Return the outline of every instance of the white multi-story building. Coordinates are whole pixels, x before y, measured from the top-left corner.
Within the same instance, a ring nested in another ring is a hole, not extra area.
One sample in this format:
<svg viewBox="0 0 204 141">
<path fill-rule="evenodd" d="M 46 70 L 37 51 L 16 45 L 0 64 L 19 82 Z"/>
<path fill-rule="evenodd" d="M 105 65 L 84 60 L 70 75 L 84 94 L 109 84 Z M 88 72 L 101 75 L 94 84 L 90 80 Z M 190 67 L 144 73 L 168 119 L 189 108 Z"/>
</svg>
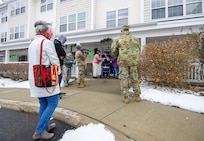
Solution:
<svg viewBox="0 0 204 141">
<path fill-rule="evenodd" d="M 110 49 L 111 42 L 107 42 L 101 43 L 102 40 L 108 38 L 115 39 L 120 33 L 121 26 L 125 24 L 130 25 L 130 31 L 133 35 L 138 37 L 142 46 L 148 43 L 157 41 L 166 40 L 169 36 L 176 35 L 184 35 L 199 31 L 204 25 L 204 0 L 1 0 L 5 3 L 0 4 L 0 32 L 1 36 L 0 45 L 0 62 L 4 63 L 27 62 L 27 50 L 29 45 L 35 34 L 34 29 L 34 22 L 38 20 L 43 20 L 52 23 L 55 38 L 61 34 L 65 35 L 67 39 L 65 50 L 70 50 L 74 52 L 76 50 L 74 46 L 76 43 L 80 43 L 83 47 L 92 51 L 96 48 L 103 52 Z M 86 62 L 91 62 L 93 56 L 89 56 Z"/>
</svg>

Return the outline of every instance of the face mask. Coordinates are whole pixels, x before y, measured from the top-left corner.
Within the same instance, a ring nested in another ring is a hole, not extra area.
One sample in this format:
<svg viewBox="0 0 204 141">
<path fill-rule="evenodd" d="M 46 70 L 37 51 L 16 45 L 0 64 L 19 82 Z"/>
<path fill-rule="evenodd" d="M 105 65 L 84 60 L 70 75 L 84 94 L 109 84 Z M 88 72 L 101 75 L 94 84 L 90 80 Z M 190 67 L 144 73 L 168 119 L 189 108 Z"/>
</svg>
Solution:
<svg viewBox="0 0 204 141">
<path fill-rule="evenodd" d="M 52 30 L 47 30 L 45 33 L 45 37 L 50 40 L 53 34 Z"/>
</svg>

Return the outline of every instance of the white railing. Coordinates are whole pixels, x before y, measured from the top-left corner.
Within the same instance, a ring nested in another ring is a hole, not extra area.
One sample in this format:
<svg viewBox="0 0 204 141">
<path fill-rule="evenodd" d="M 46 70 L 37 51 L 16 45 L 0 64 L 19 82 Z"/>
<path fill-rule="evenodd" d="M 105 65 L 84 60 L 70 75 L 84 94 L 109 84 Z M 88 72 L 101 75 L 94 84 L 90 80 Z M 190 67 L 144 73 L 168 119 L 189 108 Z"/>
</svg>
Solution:
<svg viewBox="0 0 204 141">
<path fill-rule="evenodd" d="M 188 67 L 186 71 L 187 73 L 185 77 L 189 82 L 196 83 L 201 83 L 203 82 L 204 84 L 204 64 L 199 62 L 200 63 L 191 63 L 193 64 L 189 67 Z"/>
</svg>

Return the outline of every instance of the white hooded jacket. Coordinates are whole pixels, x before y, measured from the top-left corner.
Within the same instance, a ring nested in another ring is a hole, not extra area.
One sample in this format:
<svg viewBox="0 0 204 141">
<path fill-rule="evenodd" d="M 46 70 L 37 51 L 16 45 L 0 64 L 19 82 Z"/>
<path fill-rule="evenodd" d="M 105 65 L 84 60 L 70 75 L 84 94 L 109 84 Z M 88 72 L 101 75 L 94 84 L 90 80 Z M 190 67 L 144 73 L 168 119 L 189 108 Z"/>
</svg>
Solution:
<svg viewBox="0 0 204 141">
<path fill-rule="evenodd" d="M 60 93 L 60 89 L 59 85 L 51 87 L 47 87 L 47 90 L 53 93 L 48 93 L 44 87 L 36 87 L 34 84 L 33 65 L 39 65 L 40 63 L 40 45 L 43 39 L 45 39 L 43 43 L 42 50 L 42 64 L 44 65 L 48 65 L 53 64 L 58 66 L 58 68 L 60 68 L 59 58 L 58 57 L 55 48 L 54 44 L 49 40 L 44 37 L 45 36 L 40 35 L 36 35 L 34 40 L 31 43 L 28 49 L 29 70 L 29 76 L 28 76 L 30 87 L 30 91 L 31 97 L 46 97 L 55 95 Z M 58 70 L 58 74 L 62 73 L 61 72 L 61 69 L 59 69 Z"/>
</svg>

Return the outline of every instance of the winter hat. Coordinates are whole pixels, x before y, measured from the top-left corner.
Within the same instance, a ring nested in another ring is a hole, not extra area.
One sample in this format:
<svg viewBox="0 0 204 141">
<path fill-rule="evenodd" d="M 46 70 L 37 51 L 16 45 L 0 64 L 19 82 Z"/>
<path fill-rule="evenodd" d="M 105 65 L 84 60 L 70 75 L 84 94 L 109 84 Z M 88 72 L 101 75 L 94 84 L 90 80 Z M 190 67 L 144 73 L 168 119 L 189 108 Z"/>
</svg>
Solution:
<svg viewBox="0 0 204 141">
<path fill-rule="evenodd" d="M 64 44 L 66 41 L 66 37 L 64 35 L 60 35 L 59 38 L 59 39 L 61 42 L 61 44 Z"/>
<path fill-rule="evenodd" d="M 80 50 L 82 48 L 80 47 L 82 46 L 78 45 L 76 46 L 77 50 Z"/>
</svg>

